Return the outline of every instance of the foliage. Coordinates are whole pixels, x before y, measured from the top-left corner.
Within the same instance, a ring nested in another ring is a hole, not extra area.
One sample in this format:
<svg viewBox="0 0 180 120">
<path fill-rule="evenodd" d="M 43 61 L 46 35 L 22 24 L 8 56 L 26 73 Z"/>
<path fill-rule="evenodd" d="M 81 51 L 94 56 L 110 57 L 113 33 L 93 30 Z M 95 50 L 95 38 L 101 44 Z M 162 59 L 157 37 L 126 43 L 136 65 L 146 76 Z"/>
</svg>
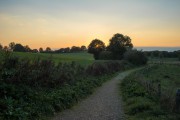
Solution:
<svg viewBox="0 0 180 120">
<path fill-rule="evenodd" d="M 15 45 L 15 44 L 16 43 L 12 42 L 8 44 L 10 45 L 9 46 L 10 50 L 12 50 L 13 52 Z"/>
<path fill-rule="evenodd" d="M 44 51 L 42 47 L 40 47 L 39 50 L 40 54 L 41 53 Z"/>
<path fill-rule="evenodd" d="M 24 45 L 25 51 L 26 52 L 32 52 L 31 48 L 27 45 L 25 47 Z"/>
<path fill-rule="evenodd" d="M 0 42 L 0 50 L 4 49 L 3 48 L 3 47 Z"/>
<path fill-rule="evenodd" d="M 180 55 L 180 50 L 171 52 L 165 51 L 161 51 L 155 50 L 157 51 L 145 51 L 143 52 L 147 55 L 145 56 L 156 58 L 178 58 L 179 53 Z"/>
<path fill-rule="evenodd" d="M 81 47 L 81 51 L 83 51 L 87 50 L 86 46 L 82 45 Z"/>
<path fill-rule="evenodd" d="M 128 69 L 126 68 L 130 66 L 132 67 L 130 64 L 124 61 L 113 61 L 115 60 L 111 61 L 97 62 L 95 62 L 91 65 L 88 66 L 86 70 L 86 72 L 90 75 L 96 76 L 110 73 L 114 73 L 118 71 L 122 71 L 126 69 Z"/>
<path fill-rule="evenodd" d="M 113 54 L 109 51 L 102 51 L 99 55 L 99 59 L 102 60 L 112 60 L 113 58 Z"/>
<path fill-rule="evenodd" d="M 138 65 L 143 65 L 147 63 L 148 59 L 147 58 L 142 51 L 133 50 L 129 50 L 127 51 L 126 51 L 124 55 L 124 59 L 128 61 L 133 64 Z"/>
<path fill-rule="evenodd" d="M 105 45 L 103 41 L 102 43 L 102 41 L 98 39 L 93 39 L 95 40 L 91 40 L 93 41 L 89 44 L 88 49 L 88 53 L 90 53 L 94 55 L 95 60 L 99 59 L 99 56 L 100 52 L 104 51 L 105 49 Z"/>
<path fill-rule="evenodd" d="M 26 52 L 26 49 L 20 44 L 15 44 L 13 51 L 18 52 Z"/>
<path fill-rule="evenodd" d="M 3 53 L 3 57 L 0 62 L 0 119 L 39 119 L 43 116 L 48 115 L 52 115 L 56 112 L 69 108 L 80 100 L 93 92 L 94 88 L 98 87 L 105 81 L 111 78 L 113 73 L 118 70 L 122 70 L 126 67 L 118 63 L 110 62 L 100 63 L 103 65 L 103 69 L 99 69 L 99 64 L 93 64 L 93 66 L 99 70 L 97 76 L 94 76 L 97 74 L 91 71 L 95 70 L 93 69 L 90 71 L 84 67 L 79 65 L 74 62 L 68 63 L 60 63 L 56 65 L 51 59 L 44 60 L 39 58 L 35 59 L 21 59 L 17 57 L 12 55 L 8 50 L 6 53 Z M 107 69 L 107 67 L 113 66 L 117 69 L 111 71 Z M 98 74 L 102 72 L 104 74 Z"/>
<path fill-rule="evenodd" d="M 76 46 L 72 46 L 70 51 L 73 52 L 77 52 L 81 51 L 81 48 Z"/>
<path fill-rule="evenodd" d="M 120 85 L 121 91 L 122 96 L 125 103 L 125 111 L 126 115 L 129 120 L 148 120 L 152 119 L 159 120 L 175 120 L 180 119 L 180 117 L 178 113 L 171 111 L 171 108 L 168 106 L 172 105 L 166 101 L 164 101 L 163 94 L 167 95 L 171 94 L 172 96 L 172 93 L 168 93 L 168 92 L 164 93 L 164 91 L 169 91 L 169 88 L 178 88 L 176 87 L 180 84 L 177 80 L 179 77 L 179 69 L 178 65 L 177 67 L 173 65 L 163 65 L 159 66 L 149 66 L 130 75 L 124 79 Z M 160 99 L 157 95 L 153 94 L 154 90 L 155 89 L 144 86 L 144 83 L 146 83 L 151 80 L 152 80 L 152 82 L 155 86 L 156 88 L 156 84 L 160 82 L 162 87 L 162 95 Z M 165 79 L 164 76 L 168 76 L 172 79 L 170 80 L 165 80 L 170 78 L 167 77 Z M 174 82 L 175 83 L 177 84 L 175 86 Z M 167 106 L 169 107 L 165 107 L 165 105 Z"/>
<path fill-rule="evenodd" d="M 120 61 L 123 57 L 123 55 L 127 50 L 132 49 L 133 45 L 131 42 L 131 38 L 129 36 L 125 36 L 122 34 L 117 33 L 117 34 L 114 35 L 109 41 L 109 45 L 107 46 L 107 50 L 113 53 L 114 60 L 115 59 L 120 59 Z"/>
<path fill-rule="evenodd" d="M 50 53 L 52 51 L 50 47 L 47 47 L 45 51 L 45 52 Z"/>
</svg>

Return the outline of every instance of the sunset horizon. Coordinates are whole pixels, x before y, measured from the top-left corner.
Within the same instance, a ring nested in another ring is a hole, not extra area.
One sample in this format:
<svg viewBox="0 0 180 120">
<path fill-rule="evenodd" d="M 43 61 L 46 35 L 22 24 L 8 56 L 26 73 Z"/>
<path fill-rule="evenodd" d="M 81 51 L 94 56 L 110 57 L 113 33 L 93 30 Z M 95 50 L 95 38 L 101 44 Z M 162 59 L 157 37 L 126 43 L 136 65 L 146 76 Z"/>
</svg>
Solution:
<svg viewBox="0 0 180 120">
<path fill-rule="evenodd" d="M 180 16 L 177 15 L 180 13 L 180 9 L 179 7 L 180 1 L 176 0 L 172 1 L 164 0 L 153 1 L 141 0 L 137 1 L 133 0 L 127 0 L 129 1 L 121 0 L 120 1 L 114 0 L 106 0 L 102 3 L 101 1 L 87 0 L 68 1 L 62 0 L 61 1 L 55 0 L 52 3 L 47 0 L 41 0 L 37 1 L 33 0 L 27 0 L 23 1 L 17 0 L 9 0 L 5 1 L 0 1 L 0 43 L 6 47 L 11 42 L 20 43 L 24 45 L 28 45 L 32 48 L 36 48 L 43 47 L 43 48 L 50 47 L 54 49 L 68 47 L 86 45 L 84 46 L 88 46 L 91 41 L 96 38 L 102 40 L 107 46 L 109 43 L 109 39 L 111 39 L 114 34 L 118 33 L 129 36 L 132 40 L 133 45 L 136 47 L 180 47 Z"/>
</svg>

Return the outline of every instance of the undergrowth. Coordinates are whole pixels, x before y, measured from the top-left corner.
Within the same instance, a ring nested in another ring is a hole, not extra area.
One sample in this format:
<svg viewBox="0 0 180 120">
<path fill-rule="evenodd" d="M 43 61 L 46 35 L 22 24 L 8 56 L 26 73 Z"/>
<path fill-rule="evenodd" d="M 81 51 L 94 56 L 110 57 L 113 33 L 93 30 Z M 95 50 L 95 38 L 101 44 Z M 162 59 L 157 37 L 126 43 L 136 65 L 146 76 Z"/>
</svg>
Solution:
<svg viewBox="0 0 180 120">
<path fill-rule="evenodd" d="M 180 118 L 180 117 L 179 113 L 172 111 L 169 109 L 162 106 L 162 104 L 164 104 L 161 96 L 161 100 L 157 95 L 151 93 L 146 87 L 142 85 L 142 72 L 146 72 L 145 76 L 148 77 L 146 76 L 156 77 L 152 74 L 148 74 L 147 76 L 146 68 L 144 69 L 133 73 L 127 77 L 121 82 L 120 86 L 121 90 L 121 94 L 123 98 L 124 104 L 125 113 L 128 120 L 179 120 Z M 155 69 L 157 72 L 158 67 L 153 66 L 153 67 L 149 69 Z M 143 76 L 143 81 L 146 81 L 147 79 L 146 80 Z M 157 75 L 159 74 L 157 73 L 156 73 Z"/>
<path fill-rule="evenodd" d="M 127 69 L 132 66 L 128 63 L 124 64 L 118 61 L 110 61 L 102 63 L 95 63 L 90 65 L 86 68 L 79 65 L 74 62 L 70 63 L 60 63 L 56 65 L 51 59 L 46 60 L 36 59 L 32 60 L 28 59 L 20 59 L 17 57 L 13 56 L 9 53 L 3 53 L 3 57 L 0 61 L 0 119 L 14 120 L 35 119 L 44 119 L 48 116 L 55 115 L 53 114 L 57 112 L 71 107 L 75 104 L 82 99 L 86 97 L 93 92 L 95 88 L 102 85 L 102 83 L 111 78 L 116 72 Z M 116 65 L 117 69 L 113 70 L 111 69 Z"/>
</svg>

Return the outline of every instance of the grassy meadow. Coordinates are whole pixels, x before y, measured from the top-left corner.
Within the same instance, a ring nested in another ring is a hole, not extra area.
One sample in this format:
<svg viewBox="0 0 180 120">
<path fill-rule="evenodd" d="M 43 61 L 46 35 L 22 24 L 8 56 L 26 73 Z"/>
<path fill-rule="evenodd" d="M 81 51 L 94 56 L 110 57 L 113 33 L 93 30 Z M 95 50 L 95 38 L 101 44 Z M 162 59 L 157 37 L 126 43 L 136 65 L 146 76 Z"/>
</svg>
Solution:
<svg viewBox="0 0 180 120">
<path fill-rule="evenodd" d="M 148 63 L 150 64 L 157 63 L 172 63 L 170 64 L 174 63 L 178 63 L 179 61 L 179 59 L 177 58 L 153 58 L 149 57 L 148 59 L 149 59 Z"/>
<path fill-rule="evenodd" d="M 180 119 L 180 115 L 179 114 L 177 110 L 176 112 L 176 105 L 175 100 L 176 92 L 180 85 L 180 80 L 179 82 L 180 74 L 180 64 L 173 65 L 171 64 L 159 64 L 155 65 L 147 66 L 141 70 L 138 71 L 125 78 L 121 84 L 121 94 L 122 94 L 125 105 L 124 105 L 126 115 L 128 120 L 176 120 Z"/>
<path fill-rule="evenodd" d="M 23 52 L 11 52 L 12 56 L 16 56 L 21 58 L 22 59 L 29 59 L 33 60 L 36 59 L 40 58 L 38 59 L 49 60 L 53 60 L 57 65 L 60 62 L 65 62 L 69 63 L 73 61 L 74 61 L 79 64 L 85 66 L 86 66 L 94 62 L 94 60 L 93 55 L 86 52 L 70 53 L 39 53 Z"/>
</svg>

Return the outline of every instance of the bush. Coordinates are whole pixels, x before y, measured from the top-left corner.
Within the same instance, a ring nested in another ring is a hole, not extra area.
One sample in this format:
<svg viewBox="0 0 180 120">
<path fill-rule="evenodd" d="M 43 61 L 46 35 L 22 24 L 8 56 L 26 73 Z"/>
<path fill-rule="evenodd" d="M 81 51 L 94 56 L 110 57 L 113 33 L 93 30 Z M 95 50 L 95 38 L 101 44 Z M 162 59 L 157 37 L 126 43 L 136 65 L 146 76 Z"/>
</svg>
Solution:
<svg viewBox="0 0 180 120">
<path fill-rule="evenodd" d="M 96 76 L 106 74 L 110 74 L 114 73 L 118 71 L 122 71 L 126 69 L 130 66 L 132 67 L 130 64 L 124 61 L 112 60 L 112 61 L 96 62 L 95 62 L 91 65 L 88 66 L 86 70 L 86 73 L 90 75 Z"/>
<path fill-rule="evenodd" d="M 22 60 L 17 57 L 12 56 L 8 53 L 4 53 L 4 57 L 0 61 L 0 119 L 38 119 L 43 116 L 48 115 L 53 115 L 55 111 L 60 111 L 70 107 L 76 103 L 81 99 L 92 93 L 95 88 L 100 85 L 105 81 L 112 77 L 112 73 L 126 69 L 129 64 L 125 62 L 115 61 L 96 62 L 88 67 L 84 68 L 74 62 L 70 63 L 60 63 L 57 65 L 51 60 L 42 60 L 38 59 L 32 60 L 26 59 Z"/>
<path fill-rule="evenodd" d="M 151 109 L 152 104 L 151 101 L 147 101 L 147 99 L 141 98 L 139 99 L 138 99 L 136 103 L 129 105 L 131 106 L 127 109 L 129 109 L 128 113 L 129 115 L 133 115 L 141 112 L 151 110 L 152 108 Z"/>
<path fill-rule="evenodd" d="M 143 65 L 147 63 L 148 59 L 147 58 L 142 51 L 132 50 L 127 51 L 124 55 L 124 59 L 135 65 Z"/>
<path fill-rule="evenodd" d="M 146 87 L 142 85 L 141 80 L 147 81 L 147 79 L 143 78 L 142 77 L 142 73 L 140 74 L 141 78 L 137 77 L 139 73 L 140 72 L 135 72 L 128 76 L 124 79 L 123 80 L 120 85 L 122 97 L 124 102 L 125 102 L 125 112 L 127 116 L 128 120 L 169 120 L 179 120 L 180 117 L 178 113 L 172 112 L 169 111 L 170 106 L 168 109 L 164 109 L 161 104 L 162 104 L 162 101 L 156 97 L 156 96 L 149 92 Z M 143 69 L 139 71 L 141 72 L 145 70 Z M 150 91 L 152 92 L 154 90 Z M 149 70 L 148 72 L 150 72 Z"/>
<path fill-rule="evenodd" d="M 113 54 L 109 51 L 102 51 L 99 56 L 99 59 L 102 60 L 113 60 Z"/>
</svg>

